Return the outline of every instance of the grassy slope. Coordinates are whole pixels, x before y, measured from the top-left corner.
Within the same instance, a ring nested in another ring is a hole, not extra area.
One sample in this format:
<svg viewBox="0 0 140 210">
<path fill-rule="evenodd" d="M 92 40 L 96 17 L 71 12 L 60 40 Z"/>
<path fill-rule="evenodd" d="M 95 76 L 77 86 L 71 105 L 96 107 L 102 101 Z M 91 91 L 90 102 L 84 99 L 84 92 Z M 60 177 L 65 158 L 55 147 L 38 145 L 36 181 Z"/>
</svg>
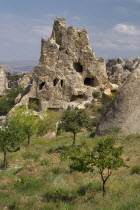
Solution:
<svg viewBox="0 0 140 210">
<path fill-rule="evenodd" d="M 60 161 L 60 151 L 64 149 L 64 147 L 69 147 L 72 142 L 72 134 L 64 134 L 55 138 L 49 139 L 43 138 L 39 139 L 35 138 L 32 139 L 32 145 L 27 148 L 25 145 L 16 153 L 9 154 L 9 169 L 6 171 L 0 171 L 0 209 L 4 209 L 6 207 L 9 209 L 48 209 L 60 209 L 64 210 L 68 209 L 75 210 L 93 209 L 116 210 L 129 210 L 140 209 L 140 175 L 136 174 L 132 175 L 130 173 L 132 166 L 140 164 L 140 155 L 139 151 L 140 147 L 140 135 L 133 135 L 126 137 L 123 136 L 118 139 L 117 144 L 124 146 L 124 158 L 130 167 L 128 168 L 123 168 L 113 173 L 107 184 L 107 195 L 103 199 L 101 188 L 101 182 L 98 174 L 96 171 L 92 174 L 88 173 L 84 174 L 77 172 L 71 173 L 68 166 L 68 161 Z M 86 141 L 89 146 L 94 146 L 101 138 L 89 138 L 87 133 L 80 133 L 77 138 L 77 144 L 79 144 L 83 141 Z M 1 153 L 0 160 L 2 160 L 2 155 Z"/>
</svg>

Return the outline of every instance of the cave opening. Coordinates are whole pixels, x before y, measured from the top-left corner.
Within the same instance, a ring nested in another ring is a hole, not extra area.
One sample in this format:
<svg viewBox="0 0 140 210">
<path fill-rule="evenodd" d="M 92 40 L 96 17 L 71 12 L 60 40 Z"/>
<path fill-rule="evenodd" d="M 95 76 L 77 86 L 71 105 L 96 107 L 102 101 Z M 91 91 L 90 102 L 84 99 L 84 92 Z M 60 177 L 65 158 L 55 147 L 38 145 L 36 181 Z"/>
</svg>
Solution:
<svg viewBox="0 0 140 210">
<path fill-rule="evenodd" d="M 55 86 L 56 86 L 59 80 L 60 79 L 55 78 L 57 79 L 54 79 L 53 84 Z"/>
<path fill-rule="evenodd" d="M 94 87 L 98 86 L 99 84 L 98 80 L 95 78 L 87 78 L 89 77 L 85 78 L 84 83 L 84 85 Z"/>
<path fill-rule="evenodd" d="M 31 98 L 30 96 L 28 103 L 28 107 L 29 109 L 33 109 L 35 111 L 39 111 L 39 99 L 35 98 Z"/>
<path fill-rule="evenodd" d="M 42 90 L 45 85 L 45 82 L 41 82 L 43 83 L 39 84 L 39 90 Z"/>
<path fill-rule="evenodd" d="M 73 66 L 76 71 L 80 73 L 84 72 L 83 71 L 83 66 L 79 63 L 74 63 Z"/>
<path fill-rule="evenodd" d="M 62 79 L 61 81 L 61 86 L 62 88 L 64 83 Z"/>
<path fill-rule="evenodd" d="M 84 99 L 83 100 L 85 99 L 84 95 L 72 95 L 71 98 L 70 102 L 74 102 L 73 101 Z"/>
</svg>

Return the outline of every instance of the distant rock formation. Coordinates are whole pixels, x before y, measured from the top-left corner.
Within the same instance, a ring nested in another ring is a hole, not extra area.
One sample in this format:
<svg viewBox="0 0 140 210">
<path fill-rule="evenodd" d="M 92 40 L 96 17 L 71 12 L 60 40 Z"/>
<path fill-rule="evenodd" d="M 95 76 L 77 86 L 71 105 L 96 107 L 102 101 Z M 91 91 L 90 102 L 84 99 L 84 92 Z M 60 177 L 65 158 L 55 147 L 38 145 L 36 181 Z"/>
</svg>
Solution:
<svg viewBox="0 0 140 210">
<path fill-rule="evenodd" d="M 102 119 L 98 127 L 97 135 L 98 134 L 103 134 L 108 130 L 112 128 L 118 127 L 121 128 L 124 133 L 128 134 L 135 133 L 139 133 L 140 131 L 140 81 L 140 66 L 138 66 L 132 73 L 127 80 L 120 88 L 117 94 L 116 98 L 111 105 L 105 115 Z"/>
<path fill-rule="evenodd" d="M 64 19 L 60 18 L 55 19 L 51 37 L 47 40 L 44 38 L 42 38 L 41 45 L 41 52 L 40 61 L 39 65 L 35 67 L 32 73 L 32 84 L 29 85 L 25 95 L 18 98 L 19 104 L 24 104 L 29 107 L 31 103 L 35 103 L 38 107 L 38 111 L 49 109 L 66 109 L 69 107 L 79 106 L 79 108 L 83 108 L 85 104 L 90 102 L 93 98 L 93 92 L 101 89 L 105 89 L 108 81 L 107 77 L 106 68 L 105 62 L 103 58 L 96 60 L 94 53 L 89 44 L 88 34 L 86 29 L 81 30 L 81 31 L 71 26 L 67 27 Z"/>
<path fill-rule="evenodd" d="M 123 60 L 122 58 L 118 58 L 117 60 L 111 59 L 107 62 L 106 66 L 107 68 L 107 72 L 110 82 L 113 83 L 120 85 L 124 83 L 123 82 L 127 80 L 127 79 L 135 69 L 139 66 L 140 66 L 140 57 L 138 57 L 134 59 Z"/>
<path fill-rule="evenodd" d="M 4 94 L 4 93 L 7 88 L 8 84 L 7 80 L 6 75 L 1 65 L 0 66 L 0 96 Z"/>
</svg>

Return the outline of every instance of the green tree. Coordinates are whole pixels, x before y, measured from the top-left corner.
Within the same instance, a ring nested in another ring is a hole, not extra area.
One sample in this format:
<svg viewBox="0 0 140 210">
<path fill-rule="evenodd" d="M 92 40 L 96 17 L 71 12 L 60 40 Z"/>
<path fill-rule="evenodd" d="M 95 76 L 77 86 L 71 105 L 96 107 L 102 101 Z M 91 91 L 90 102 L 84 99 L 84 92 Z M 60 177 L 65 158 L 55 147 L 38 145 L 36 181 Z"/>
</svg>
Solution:
<svg viewBox="0 0 140 210">
<path fill-rule="evenodd" d="M 115 143 L 113 139 L 114 138 L 108 137 L 99 142 L 91 151 L 86 145 L 82 149 L 78 148 L 73 148 L 75 149 L 67 152 L 66 151 L 66 155 L 68 155 L 70 160 L 71 160 L 70 168 L 84 173 L 87 172 L 92 172 L 96 169 L 100 175 L 102 182 L 102 186 L 103 196 L 105 195 L 106 191 L 106 183 L 113 171 L 114 171 L 121 167 L 126 167 L 126 165 L 121 157 L 123 150 L 123 146 L 117 147 L 114 146 Z"/>
<path fill-rule="evenodd" d="M 81 131 L 82 128 L 86 127 L 86 126 L 88 119 L 88 118 L 85 111 L 81 109 L 77 109 L 75 110 L 69 110 L 65 111 L 63 115 L 62 116 L 59 126 L 59 129 L 62 129 L 67 132 L 72 132 L 73 134 L 73 141 L 72 146 L 76 145 L 75 144 L 76 137 L 77 133 Z"/>
<path fill-rule="evenodd" d="M 15 103 L 15 99 L 23 89 L 20 87 L 18 88 L 12 88 L 6 91 L 5 95 L 1 96 L 0 99 L 0 115 L 5 115 L 14 107 Z"/>
<path fill-rule="evenodd" d="M 33 110 L 31 110 L 27 108 L 24 106 L 19 106 L 21 107 L 16 107 L 13 113 L 12 114 L 13 116 L 11 120 L 14 124 L 14 120 L 15 121 L 20 125 L 21 129 L 25 134 L 28 140 L 28 145 L 30 145 L 31 141 L 31 137 L 35 134 L 37 133 L 37 128 L 38 124 L 39 116 L 34 114 Z"/>
<path fill-rule="evenodd" d="M 56 132 L 56 126 L 58 121 L 59 123 L 60 117 L 60 113 L 58 112 L 49 111 L 46 113 L 44 113 L 44 117 L 43 117 L 38 120 L 37 133 L 38 136 L 42 136 L 46 134 L 47 132 L 52 131 Z"/>
<path fill-rule="evenodd" d="M 26 138 L 24 134 L 25 134 L 21 128 L 19 124 L 15 123 L 12 122 L 14 121 L 10 121 L 9 123 L 8 121 L 7 127 L 3 128 L 0 129 L 0 151 L 3 152 L 3 165 L 2 165 L 4 170 L 8 169 L 7 168 L 7 152 L 15 152 L 19 150 L 20 149 L 20 145 L 24 140 Z"/>
</svg>

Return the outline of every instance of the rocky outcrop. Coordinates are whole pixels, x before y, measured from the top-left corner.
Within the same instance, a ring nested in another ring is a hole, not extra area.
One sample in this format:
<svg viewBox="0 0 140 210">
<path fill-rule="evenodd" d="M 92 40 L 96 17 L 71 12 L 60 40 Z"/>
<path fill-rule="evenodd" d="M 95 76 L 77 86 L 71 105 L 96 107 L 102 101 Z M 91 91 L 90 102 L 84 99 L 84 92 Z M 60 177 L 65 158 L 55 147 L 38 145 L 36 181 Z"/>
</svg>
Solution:
<svg viewBox="0 0 140 210">
<path fill-rule="evenodd" d="M 116 98 L 111 105 L 105 115 L 102 119 L 98 127 L 97 135 L 98 134 L 103 134 L 108 130 L 112 128 L 118 127 L 121 128 L 124 133 L 128 134 L 135 133 L 139 133 L 140 131 L 140 125 L 139 127 L 140 119 L 140 73 L 140 69 L 138 66 L 132 73 L 124 84 L 123 84 L 119 90 Z"/>
<path fill-rule="evenodd" d="M 118 58 L 117 60 L 110 59 L 107 63 L 106 65 L 107 67 L 107 72 L 110 82 L 120 85 L 124 83 L 123 82 L 127 80 L 127 79 L 136 68 L 140 66 L 140 57 L 138 57 L 134 59 L 124 60 L 122 58 Z"/>
<path fill-rule="evenodd" d="M 3 95 L 5 91 L 6 90 L 8 85 L 6 75 L 1 65 L 0 66 L 0 95 Z"/>
<path fill-rule="evenodd" d="M 22 87 L 24 89 L 24 93 L 27 93 L 27 90 L 32 82 L 32 73 L 20 74 L 12 74 L 9 72 L 4 71 L 1 65 L 0 66 L 0 95 L 6 94 L 5 93 L 5 91 L 12 88 L 17 88 Z"/>
<path fill-rule="evenodd" d="M 96 60 L 95 55 L 89 44 L 88 34 L 86 29 L 81 30 L 75 29 L 73 26 L 67 27 L 64 19 L 60 18 L 55 19 L 51 37 L 47 40 L 44 38 L 42 38 L 41 43 L 41 52 L 40 61 L 39 65 L 35 67 L 32 73 L 32 83 L 27 88 L 26 94 L 19 99 L 19 104 L 26 104 L 29 108 L 30 103 L 34 103 L 38 106 L 38 110 L 55 109 L 68 109 L 66 108 L 80 105 L 81 106 L 89 102 L 94 98 L 92 93 L 96 90 L 104 89 L 107 84 L 107 78 L 105 62 L 103 58 Z"/>
</svg>

